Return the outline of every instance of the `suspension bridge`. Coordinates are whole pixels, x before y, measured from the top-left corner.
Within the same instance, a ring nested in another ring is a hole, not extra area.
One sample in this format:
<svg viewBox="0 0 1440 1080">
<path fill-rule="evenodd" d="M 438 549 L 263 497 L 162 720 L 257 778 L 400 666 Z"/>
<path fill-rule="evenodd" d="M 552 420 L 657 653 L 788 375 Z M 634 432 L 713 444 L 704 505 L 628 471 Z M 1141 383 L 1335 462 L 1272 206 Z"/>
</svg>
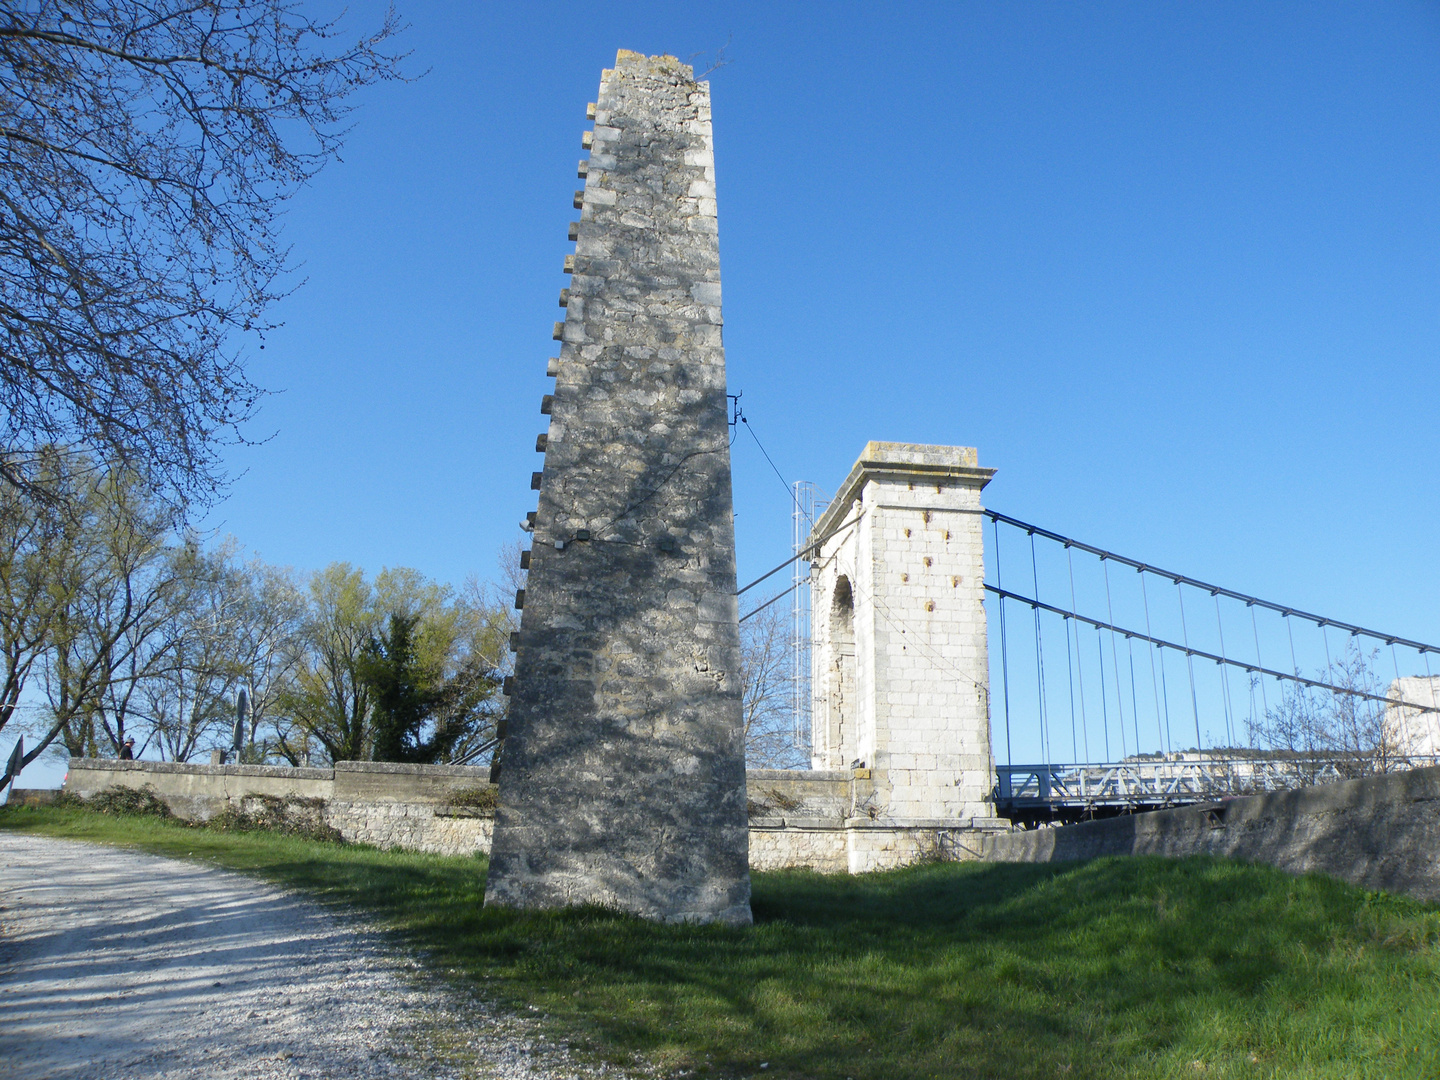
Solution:
<svg viewBox="0 0 1440 1080">
<path fill-rule="evenodd" d="M 1433 737 L 1437 686 L 1430 659 L 1438 647 L 1295 608 L 1173 572 L 987 509 L 989 530 L 986 591 L 992 618 L 991 687 L 997 763 L 994 801 L 999 815 L 1030 826 L 1213 801 L 1437 764 Z M 1017 741 L 1036 756 L 1016 761 Z"/>
<path fill-rule="evenodd" d="M 987 508 L 980 511 L 990 526 L 983 563 L 989 646 L 989 714 L 995 770 L 991 800 L 998 815 L 1027 826 L 1069 822 L 1284 790 L 1440 764 L 1440 686 L 1430 661 L 1438 646 L 1320 615 L 1153 565 Z M 740 590 L 741 595 L 789 567 L 791 586 L 749 611 L 742 622 L 789 595 L 791 599 L 791 704 L 795 747 L 807 748 L 821 703 L 811 664 L 816 628 L 812 623 L 809 562 L 816 553 L 812 533 L 831 500 L 815 483 L 786 481 L 740 411 L 737 400 L 732 427 L 743 421 L 791 499 L 793 556 Z"/>
<path fill-rule="evenodd" d="M 988 509 L 985 591 L 990 609 L 991 713 L 996 764 L 992 799 L 998 815 L 1030 827 L 1213 801 L 1440 764 L 1440 688 L 1430 660 L 1440 647 L 1295 608 L 1161 568 Z M 809 556 L 809 532 L 828 500 L 814 484 L 793 484 L 793 558 L 760 579 L 792 565 L 791 587 L 761 606 L 792 596 L 792 702 L 796 746 L 809 738 L 812 711 L 810 578 L 800 565 Z M 1112 578 L 1111 567 L 1134 573 Z"/>
</svg>

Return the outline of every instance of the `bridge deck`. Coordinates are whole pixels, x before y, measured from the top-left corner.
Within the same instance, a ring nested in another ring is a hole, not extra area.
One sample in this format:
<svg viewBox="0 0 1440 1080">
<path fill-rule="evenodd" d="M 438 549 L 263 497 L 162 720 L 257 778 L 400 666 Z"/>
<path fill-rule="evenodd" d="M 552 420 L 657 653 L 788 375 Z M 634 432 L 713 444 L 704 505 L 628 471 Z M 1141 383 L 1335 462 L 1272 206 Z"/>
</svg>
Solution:
<svg viewBox="0 0 1440 1080">
<path fill-rule="evenodd" d="M 1377 759 L 1357 756 L 1251 757 L 1209 757 L 1177 755 L 1165 758 L 1128 760 L 1120 763 L 997 766 L 994 799 L 997 815 L 1030 827 L 1051 822 L 1064 823 L 1337 782 L 1381 772 L 1394 772 L 1440 764 L 1440 756 L 1426 755 Z"/>
</svg>

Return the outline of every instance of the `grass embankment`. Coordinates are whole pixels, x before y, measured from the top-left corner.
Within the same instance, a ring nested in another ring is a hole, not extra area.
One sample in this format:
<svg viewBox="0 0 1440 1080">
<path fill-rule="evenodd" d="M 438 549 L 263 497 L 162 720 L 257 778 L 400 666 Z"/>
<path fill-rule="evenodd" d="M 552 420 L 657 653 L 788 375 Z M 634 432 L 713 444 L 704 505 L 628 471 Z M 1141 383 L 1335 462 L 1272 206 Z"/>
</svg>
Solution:
<svg viewBox="0 0 1440 1080">
<path fill-rule="evenodd" d="M 856 878 L 796 872 L 754 876 L 754 928 L 665 927 L 597 910 L 536 914 L 481 910 L 485 861 L 381 851 L 261 833 L 215 833 L 150 819 L 107 817 L 79 810 L 0 811 L 0 827 L 137 846 L 160 854 L 207 859 L 362 909 L 391 926 L 439 972 L 500 1000 L 534 1005 L 608 1057 L 638 1054 L 664 1068 L 714 1074 L 871 1080 L 985 1077 L 1434 1077 L 1440 1074 L 1440 910 L 1404 899 L 1370 894 L 1337 882 L 1211 859 L 1117 859 L 1058 866 L 945 864 Z"/>
</svg>

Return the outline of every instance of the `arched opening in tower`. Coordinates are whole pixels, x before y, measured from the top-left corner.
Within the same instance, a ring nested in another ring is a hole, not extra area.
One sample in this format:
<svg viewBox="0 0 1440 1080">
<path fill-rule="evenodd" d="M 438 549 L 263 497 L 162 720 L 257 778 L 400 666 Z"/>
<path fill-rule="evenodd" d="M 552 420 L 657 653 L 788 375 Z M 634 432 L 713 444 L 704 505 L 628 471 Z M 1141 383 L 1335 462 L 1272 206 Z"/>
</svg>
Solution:
<svg viewBox="0 0 1440 1080">
<path fill-rule="evenodd" d="M 829 674 L 828 712 L 832 760 L 828 764 L 833 768 L 846 768 L 855 758 L 858 750 L 856 703 L 856 659 L 853 592 L 849 579 L 843 575 L 838 578 L 831 605 L 829 632 L 831 643 L 832 670 Z"/>
</svg>

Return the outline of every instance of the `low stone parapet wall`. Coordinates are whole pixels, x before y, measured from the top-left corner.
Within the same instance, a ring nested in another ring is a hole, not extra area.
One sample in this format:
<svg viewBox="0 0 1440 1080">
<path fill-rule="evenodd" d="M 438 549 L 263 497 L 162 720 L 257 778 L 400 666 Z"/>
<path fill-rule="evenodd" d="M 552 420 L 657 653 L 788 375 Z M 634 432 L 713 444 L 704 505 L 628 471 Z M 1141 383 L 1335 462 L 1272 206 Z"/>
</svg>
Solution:
<svg viewBox="0 0 1440 1080">
<path fill-rule="evenodd" d="M 1087 859 L 1109 855 L 1184 856 L 1203 853 L 1272 865 L 1293 873 L 1320 872 L 1369 889 L 1400 893 L 1436 903 L 1440 897 L 1440 766 L 1296 790 L 1241 798 L 1220 803 L 1145 813 L 1062 827 L 996 835 L 983 840 L 984 859 L 1005 862 L 1044 862 Z"/>
<path fill-rule="evenodd" d="M 246 809 L 257 799 L 318 800 L 321 819 L 350 842 L 444 854 L 488 853 L 491 841 L 494 788 L 486 768 L 338 761 L 333 767 L 317 768 L 72 759 L 64 789 L 85 798 L 111 787 L 151 787 L 179 818 L 204 822 L 227 808 Z M 887 821 L 853 816 L 854 783 L 851 771 L 754 769 L 746 775 L 750 810 L 750 866 L 755 870 L 806 868 L 822 872 L 870 872 L 932 859 L 979 858 L 981 836 L 1009 824 L 998 819 Z"/>
<path fill-rule="evenodd" d="M 5 805 L 16 807 L 24 806 L 31 807 L 43 807 L 55 805 L 60 793 L 58 789 L 31 789 L 10 787 Z"/>
<path fill-rule="evenodd" d="M 750 865 L 755 871 L 804 867 L 823 872 L 865 873 L 896 868 L 928 861 L 966 861 L 980 858 L 983 838 L 998 830 L 1009 829 L 1009 822 L 991 818 L 958 821 L 945 819 L 877 820 L 866 817 L 824 819 L 788 817 L 752 817 L 750 823 Z"/>
<path fill-rule="evenodd" d="M 85 799 L 111 786 L 138 788 L 150 785 L 177 816 L 187 820 L 205 821 L 245 795 L 265 795 L 283 798 L 319 798 L 328 800 L 333 794 L 333 768 L 299 768 L 245 765 L 204 765 L 184 763 L 71 758 L 63 789 Z"/>
<path fill-rule="evenodd" d="M 87 798 L 109 787 L 152 788 L 179 818 L 204 822 L 227 808 L 244 809 L 246 799 L 319 800 L 322 820 L 351 842 L 445 854 L 488 853 L 493 821 L 475 806 L 492 787 L 488 768 L 338 761 L 333 767 L 315 768 L 244 765 L 215 765 L 98 759 L 72 759 L 63 789 Z"/>
<path fill-rule="evenodd" d="M 850 770 L 802 770 L 748 769 L 747 774 L 747 795 L 751 817 L 781 817 L 799 819 L 832 819 L 838 822 L 854 814 L 854 777 Z"/>
</svg>

